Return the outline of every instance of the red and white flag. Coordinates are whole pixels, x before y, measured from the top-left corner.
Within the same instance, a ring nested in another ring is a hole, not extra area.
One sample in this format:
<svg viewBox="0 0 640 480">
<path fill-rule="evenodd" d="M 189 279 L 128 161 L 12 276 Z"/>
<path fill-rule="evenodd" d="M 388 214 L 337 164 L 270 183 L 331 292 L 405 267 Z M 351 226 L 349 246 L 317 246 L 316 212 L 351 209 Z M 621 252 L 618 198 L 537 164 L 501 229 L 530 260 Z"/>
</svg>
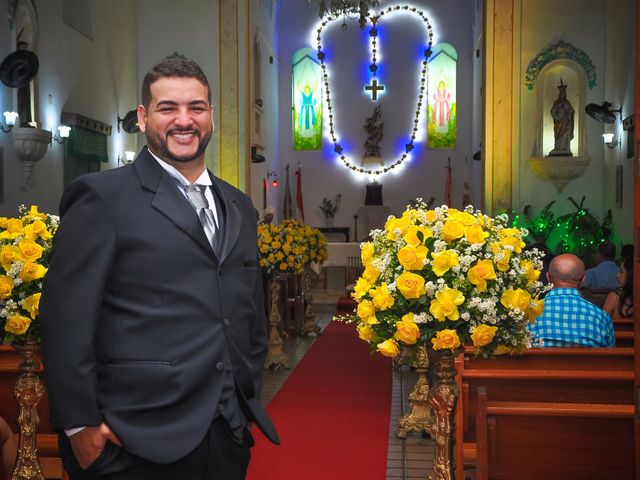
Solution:
<svg viewBox="0 0 640 480">
<path fill-rule="evenodd" d="M 284 198 L 283 213 L 283 218 L 285 219 L 292 218 L 292 201 L 290 185 L 289 174 L 289 165 L 285 166 L 286 174 L 286 178 Z"/>
</svg>

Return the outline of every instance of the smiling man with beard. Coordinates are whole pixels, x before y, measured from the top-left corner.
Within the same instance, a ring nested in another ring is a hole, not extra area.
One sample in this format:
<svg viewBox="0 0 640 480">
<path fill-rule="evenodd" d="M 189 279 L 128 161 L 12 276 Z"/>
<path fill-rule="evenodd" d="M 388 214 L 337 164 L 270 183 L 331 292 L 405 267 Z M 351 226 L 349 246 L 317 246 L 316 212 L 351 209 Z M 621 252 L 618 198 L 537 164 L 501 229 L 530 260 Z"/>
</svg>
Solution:
<svg viewBox="0 0 640 480">
<path fill-rule="evenodd" d="M 242 480 L 245 476 L 253 440 L 248 426 L 253 422 L 275 443 L 279 442 L 276 430 L 257 399 L 267 347 L 262 291 L 258 265 L 255 210 L 250 199 L 236 188 L 217 178 L 205 167 L 204 154 L 214 129 L 210 85 L 198 64 L 180 57 L 169 57 L 151 69 L 142 83 L 142 103 L 138 108 L 138 122 L 148 144 L 130 166 L 77 178 L 66 190 L 60 204 L 61 223 L 55 240 L 40 306 L 46 379 L 49 391 L 52 426 L 59 431 L 61 457 L 72 479 L 148 480 L 177 479 Z"/>
</svg>

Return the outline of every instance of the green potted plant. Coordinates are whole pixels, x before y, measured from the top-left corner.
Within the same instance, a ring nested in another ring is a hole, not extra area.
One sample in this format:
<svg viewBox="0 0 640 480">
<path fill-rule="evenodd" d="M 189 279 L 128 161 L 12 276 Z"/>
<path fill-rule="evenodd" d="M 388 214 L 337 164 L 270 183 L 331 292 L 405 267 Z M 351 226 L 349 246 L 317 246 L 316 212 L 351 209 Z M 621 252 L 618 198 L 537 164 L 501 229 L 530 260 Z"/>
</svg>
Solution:
<svg viewBox="0 0 640 480">
<path fill-rule="evenodd" d="M 325 217 L 325 223 L 327 227 L 332 227 L 334 217 L 340 206 L 341 200 L 341 194 L 337 194 L 333 201 L 327 198 L 323 198 L 319 207 L 322 211 Z"/>
</svg>

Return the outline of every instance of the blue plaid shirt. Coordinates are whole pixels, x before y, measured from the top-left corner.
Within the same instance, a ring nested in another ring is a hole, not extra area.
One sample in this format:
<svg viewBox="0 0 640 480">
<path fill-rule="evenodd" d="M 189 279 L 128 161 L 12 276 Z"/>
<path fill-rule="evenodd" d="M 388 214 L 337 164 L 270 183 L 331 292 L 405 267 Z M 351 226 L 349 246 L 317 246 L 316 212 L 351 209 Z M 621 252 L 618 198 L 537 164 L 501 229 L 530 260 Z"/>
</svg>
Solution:
<svg viewBox="0 0 640 480">
<path fill-rule="evenodd" d="M 535 324 L 529 326 L 530 331 L 536 336 L 544 341 L 544 347 L 557 347 L 577 345 L 588 347 L 615 347 L 615 341 L 613 323 L 608 313 L 581 297 L 579 290 L 572 288 L 555 288 L 548 292 L 544 299 L 544 310 L 542 316 L 537 318 Z"/>
</svg>

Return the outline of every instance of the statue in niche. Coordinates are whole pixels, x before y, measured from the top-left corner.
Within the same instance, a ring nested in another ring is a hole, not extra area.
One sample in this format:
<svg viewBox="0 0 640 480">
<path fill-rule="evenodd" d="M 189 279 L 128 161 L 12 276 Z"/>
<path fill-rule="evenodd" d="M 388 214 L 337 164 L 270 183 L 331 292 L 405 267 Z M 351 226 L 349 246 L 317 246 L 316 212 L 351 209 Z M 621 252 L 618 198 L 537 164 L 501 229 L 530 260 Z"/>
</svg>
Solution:
<svg viewBox="0 0 640 480">
<path fill-rule="evenodd" d="M 559 92 L 558 97 L 554 102 L 550 111 L 554 125 L 554 148 L 549 152 L 549 156 L 573 156 L 569 145 L 574 136 L 574 120 L 575 112 L 570 102 L 567 98 L 567 86 L 561 78 L 558 87 Z"/>
<path fill-rule="evenodd" d="M 377 105 L 371 117 L 367 118 L 363 127 L 367 135 L 367 138 L 364 144 L 365 152 L 365 157 L 381 157 L 380 147 L 379 144 L 383 137 L 384 126 L 384 122 L 382 122 L 381 105 Z"/>
</svg>

